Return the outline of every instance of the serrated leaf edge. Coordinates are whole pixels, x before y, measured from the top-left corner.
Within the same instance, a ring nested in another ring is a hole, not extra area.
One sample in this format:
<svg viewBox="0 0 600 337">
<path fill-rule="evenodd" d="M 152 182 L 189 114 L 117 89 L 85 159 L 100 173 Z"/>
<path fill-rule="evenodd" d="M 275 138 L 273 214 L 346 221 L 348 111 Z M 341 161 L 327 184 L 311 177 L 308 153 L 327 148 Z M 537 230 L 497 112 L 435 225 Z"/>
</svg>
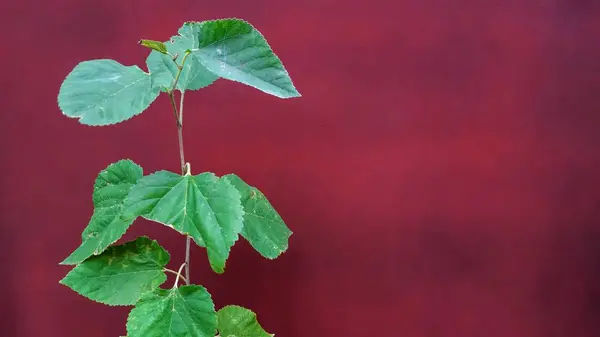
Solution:
<svg viewBox="0 0 600 337">
<path fill-rule="evenodd" d="M 139 216 L 149 221 L 163 225 L 172 229 L 181 234 L 185 236 L 189 236 L 194 242 L 197 246 L 202 247 L 206 249 L 206 246 L 202 246 L 191 236 L 189 232 L 184 231 L 176 229 L 172 224 L 167 224 L 157 220 L 151 219 L 143 215 Z M 222 270 L 218 271 L 211 267 L 217 274 L 221 274 L 225 272 L 227 261 L 229 258 L 231 251 L 233 247 L 239 240 L 240 234 L 243 229 L 243 214 L 242 215 L 242 225 L 239 231 L 235 235 L 235 237 L 231 245 L 227 250 L 227 257 L 224 262 Z M 197 176 L 204 174 L 210 174 L 217 178 L 218 180 L 222 180 L 231 187 L 238 193 L 239 197 L 238 199 L 243 213 L 243 208 L 241 204 L 241 195 L 237 188 L 226 179 L 222 175 L 221 177 L 210 171 L 206 171 L 192 176 L 191 175 L 192 179 Z M 174 174 L 179 176 L 184 180 L 185 176 L 166 170 L 160 170 L 144 176 L 141 178 L 152 176 L 162 172 L 166 172 Z M 124 200 L 123 204 L 126 205 L 129 198 L 129 193 Z"/>
<path fill-rule="evenodd" d="M 243 227 L 240 232 L 240 236 L 242 236 L 252 247 L 255 252 L 262 257 L 269 260 L 274 260 L 278 258 L 289 249 L 289 241 L 290 237 L 294 234 L 292 230 L 284 223 L 285 227 L 287 228 L 289 233 L 286 238 L 287 241 L 284 249 L 276 249 L 279 253 L 273 257 L 267 256 L 263 254 L 257 249 L 253 246 L 249 239 L 246 238 L 243 233 Z M 261 194 L 272 209 L 281 217 L 277 211 L 272 205 L 266 196 L 257 188 L 247 183 L 236 174 L 234 173 L 230 173 L 222 176 L 224 178 L 239 192 L 241 197 L 241 192 L 234 184 L 229 181 L 229 176 L 233 175 L 237 177 L 252 190 L 256 192 Z M 246 215 L 251 213 L 246 212 L 243 204 L 246 199 L 242 200 L 242 198 L 239 198 L 242 204 L 243 212 L 243 226 L 245 226 L 245 221 Z M 259 216 L 255 214 L 253 215 L 259 217 Z"/>
<path fill-rule="evenodd" d="M 79 263 L 72 268 L 58 283 L 70 289 L 79 295 L 85 298 L 94 302 L 112 307 L 116 307 L 133 306 L 136 304 L 135 303 L 131 304 L 114 304 L 108 303 L 90 298 L 86 296 L 71 288 L 71 287 L 64 283 L 64 280 L 72 273 L 75 268 L 92 257 L 98 255 L 94 255 L 89 257 L 85 260 Z M 152 239 L 147 236 L 141 236 L 133 240 L 123 243 L 122 245 L 133 242 L 140 238 L 145 238 L 149 239 L 152 243 L 156 243 L 167 255 L 169 259 L 167 263 L 170 261 L 171 256 L 169 252 L 163 247 L 159 244 L 157 240 Z M 163 268 L 162 272 L 165 277 L 164 281 L 163 281 L 154 289 L 141 293 L 136 303 L 137 303 L 142 296 L 147 293 L 155 291 L 157 289 L 167 281 L 168 278 Z M 109 246 L 105 251 L 109 248 L 117 246 Z"/>
<path fill-rule="evenodd" d="M 262 325 L 260 323 L 258 319 L 258 314 L 250 309 L 237 305 L 226 305 L 217 311 L 217 330 L 219 325 L 218 318 L 218 313 L 222 310 L 228 308 L 233 308 L 242 309 L 251 312 L 256 322 L 259 326 L 266 334 L 272 336 L 270 337 L 274 337 L 276 335 L 266 331 Z M 233 335 L 229 335 L 227 336 L 220 336 L 223 337 L 237 337 Z M 221 333 L 219 330 L 219 334 Z"/>
<path fill-rule="evenodd" d="M 217 315 L 217 311 L 214 304 L 211 293 L 203 286 L 199 285 L 191 284 L 190 285 L 186 285 L 175 288 L 168 289 L 160 288 L 155 289 L 151 292 L 155 292 L 159 290 L 173 291 L 177 291 L 177 293 L 180 297 L 180 289 L 185 288 L 199 288 L 204 290 L 208 296 L 209 299 L 212 304 L 212 309 L 214 313 L 215 317 L 215 333 L 216 331 Z M 140 300 L 136 303 L 134 307 L 129 313 L 127 317 L 126 324 L 127 336 L 131 335 L 129 329 L 131 317 L 131 313 L 136 309 L 137 305 L 143 301 L 143 296 L 141 296 Z M 152 293 L 150 292 L 146 292 L 145 294 Z"/>
<path fill-rule="evenodd" d="M 94 179 L 93 189 L 92 196 L 100 188 L 97 188 L 97 182 L 102 173 L 106 173 L 113 166 L 121 162 L 126 162 L 130 163 L 139 168 L 141 172 L 141 176 L 143 177 L 143 167 L 142 167 L 131 159 L 127 158 L 124 158 L 110 164 L 98 173 L 96 179 Z M 76 265 L 81 263 L 93 256 L 98 256 L 120 239 L 125 233 L 123 235 L 110 243 L 104 250 L 99 250 L 99 245 L 94 249 L 94 253 L 83 260 L 75 263 L 66 262 L 73 253 L 83 245 L 84 241 L 82 240 L 81 244 L 58 265 Z M 132 225 L 136 218 L 130 219 L 123 219 L 121 215 L 121 220 L 131 221 L 130 222 L 125 231 Z M 84 229 L 88 227 L 93 215 L 88 219 L 88 224 Z M 123 201 L 122 205 L 124 205 L 126 198 Z M 115 184 L 107 184 L 107 186 L 113 185 Z"/>
<path fill-rule="evenodd" d="M 56 98 L 57 104 L 62 114 L 68 118 L 77 120 L 79 124 L 91 127 L 111 126 L 125 122 L 131 119 L 136 116 L 140 115 L 144 112 L 149 109 L 159 96 L 161 91 L 159 90 L 146 108 L 138 113 L 136 113 L 120 121 L 114 122 L 110 122 L 102 124 L 94 124 L 84 123 L 80 121 L 83 116 L 70 116 L 65 113 L 60 103 L 59 98 L 64 86 L 66 80 L 74 71 L 77 67 L 84 63 L 89 62 L 104 60 L 108 60 L 116 62 L 125 67 L 134 67 L 138 69 L 143 73 L 148 76 L 150 76 L 150 72 L 146 72 L 137 65 L 125 65 L 115 60 L 111 59 L 92 59 L 90 60 L 82 61 L 77 64 L 67 75 L 63 80 L 59 89 L 59 92 Z M 149 89 L 155 89 L 151 84 Z M 151 82 L 153 80 L 150 78 Z"/>
<path fill-rule="evenodd" d="M 273 55 L 277 61 L 281 64 L 283 72 L 286 74 L 289 80 L 297 95 L 283 96 L 276 95 L 269 93 L 266 94 L 283 99 L 298 98 L 302 97 L 301 93 L 297 89 L 292 78 L 279 57 L 275 52 L 263 34 L 253 25 L 247 21 L 243 19 L 234 17 L 228 18 L 216 19 L 201 21 L 188 21 L 184 22 L 184 26 L 188 25 L 209 23 L 223 21 L 235 21 L 240 22 L 246 24 L 252 28 L 264 41 L 267 48 Z M 234 36 L 229 37 L 217 42 L 221 42 L 244 34 L 239 34 Z M 243 83 L 236 80 L 231 80 L 231 81 L 240 83 L 246 85 L 248 84 Z M 247 85 L 260 91 L 264 91 L 253 86 Z M 201 48 L 196 49 L 200 50 Z"/>
</svg>

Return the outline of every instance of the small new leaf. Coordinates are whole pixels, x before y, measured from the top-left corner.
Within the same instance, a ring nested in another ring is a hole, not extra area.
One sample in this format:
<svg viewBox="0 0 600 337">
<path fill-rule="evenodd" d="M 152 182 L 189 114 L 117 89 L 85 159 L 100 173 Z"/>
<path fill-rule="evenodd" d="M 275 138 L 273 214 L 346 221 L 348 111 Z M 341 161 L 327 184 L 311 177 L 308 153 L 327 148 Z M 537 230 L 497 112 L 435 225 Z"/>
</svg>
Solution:
<svg viewBox="0 0 600 337">
<path fill-rule="evenodd" d="M 243 228 L 241 234 L 252 246 L 256 250 L 265 258 L 274 259 L 287 250 L 288 246 L 288 241 L 292 233 L 286 225 L 281 217 L 266 198 L 262 192 L 246 183 L 238 176 L 234 174 L 229 174 L 222 177 L 228 180 L 241 194 L 241 200 L 244 212 Z"/>
<path fill-rule="evenodd" d="M 151 75 L 152 81 L 152 85 L 159 90 L 166 92 L 170 91 L 175 80 L 178 69 L 177 65 L 170 56 L 154 51 L 152 51 L 146 59 L 146 63 Z M 178 81 L 177 86 L 179 89 L 183 84 L 180 77 L 180 81 Z"/>
<path fill-rule="evenodd" d="M 275 54 L 261 33 L 246 21 L 238 19 L 221 19 L 201 22 L 186 22 L 183 28 L 196 37 L 192 51 L 194 55 L 206 69 L 223 78 L 245 84 L 280 98 L 289 98 L 301 96 L 294 86 L 290 77 L 279 58 Z"/>
<path fill-rule="evenodd" d="M 170 56 L 155 52 L 151 52 L 146 61 L 148 68 L 151 73 L 153 85 L 163 91 L 169 91 L 172 87 L 178 72 L 178 66 L 185 60 L 182 67 L 182 71 L 175 89 L 182 91 L 191 90 L 197 90 L 211 84 L 217 80 L 218 76 L 209 71 L 201 65 L 197 58 L 192 55 L 185 56 L 196 43 L 197 36 L 190 27 L 185 26 L 179 29 L 178 35 L 171 37 L 170 41 L 164 43 L 168 50 L 169 54 L 178 56 L 175 62 Z"/>
<path fill-rule="evenodd" d="M 140 237 L 135 240 L 118 246 L 110 247 L 100 255 L 89 258 L 69 272 L 60 282 L 85 297 L 104 304 L 113 305 L 134 305 L 143 293 L 157 289 L 166 279 L 164 269 L 170 258 L 168 253 L 155 241 L 145 237 Z"/>
<path fill-rule="evenodd" d="M 215 82 L 219 77 L 204 67 L 196 57 L 192 54 L 190 54 L 185 62 L 178 84 L 178 88 L 180 91 L 187 90 L 196 90 L 207 86 Z M 171 54 L 177 53 L 179 56 L 178 61 L 182 61 L 186 53 L 190 53 L 196 43 L 197 35 L 194 34 L 194 30 L 187 27 L 183 27 L 178 30 L 178 35 L 172 37 L 167 46 Z"/>
<path fill-rule="evenodd" d="M 85 260 L 92 255 L 97 255 L 101 253 L 109 246 L 120 238 L 126 231 L 135 218 L 122 218 L 123 203 L 132 186 L 143 176 L 143 171 L 141 167 L 130 160 L 121 160 L 110 165 L 105 169 L 99 173 L 94 185 L 93 199 L 94 205 L 94 212 L 87 226 L 82 233 L 82 244 L 68 257 L 61 264 L 67 265 L 75 265 Z"/>
<path fill-rule="evenodd" d="M 149 40 L 143 39 L 139 41 L 139 44 L 146 47 L 157 51 L 163 54 L 168 54 L 167 48 L 165 44 L 159 41 Z"/>
<path fill-rule="evenodd" d="M 227 337 L 273 337 L 275 334 L 269 334 L 262 328 L 258 322 L 256 314 L 250 310 L 239 306 L 231 305 L 224 307 L 217 312 L 217 327 L 220 336 Z"/>
<path fill-rule="evenodd" d="M 58 97 L 58 105 L 64 115 L 74 118 L 78 118 L 80 123 L 93 126 L 109 125 L 125 121 L 142 112 L 155 100 L 159 93 L 158 89 L 152 86 L 150 74 L 146 73 L 136 66 L 125 66 L 113 60 L 102 59 L 81 62 L 74 68 L 61 85 Z"/>
<path fill-rule="evenodd" d="M 127 322 L 127 331 L 128 337 L 162 337 L 166 336 L 189 337 L 214 337 L 216 330 L 216 315 L 214 305 L 210 295 L 203 286 L 191 285 L 168 290 L 158 289 L 153 292 L 144 294 L 129 315 Z"/>
<path fill-rule="evenodd" d="M 242 227 L 243 210 L 240 201 L 240 193 L 225 179 L 216 177 L 213 173 L 205 173 L 194 176 L 190 175 L 183 176 L 167 171 L 160 171 L 144 177 L 131 189 L 125 201 L 125 211 L 124 215 L 128 218 L 139 216 L 170 226 L 181 233 L 191 236 L 198 245 L 206 247 L 210 264 L 213 270 L 218 273 L 224 272 L 225 264 L 231 247 L 237 240 Z"/>
</svg>

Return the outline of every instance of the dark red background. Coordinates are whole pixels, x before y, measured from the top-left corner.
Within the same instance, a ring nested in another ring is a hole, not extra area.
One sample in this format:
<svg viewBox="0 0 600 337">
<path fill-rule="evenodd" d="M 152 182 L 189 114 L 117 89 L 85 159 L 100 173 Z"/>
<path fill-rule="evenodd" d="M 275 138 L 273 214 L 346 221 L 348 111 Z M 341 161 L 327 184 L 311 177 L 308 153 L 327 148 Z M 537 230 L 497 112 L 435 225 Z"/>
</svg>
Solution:
<svg viewBox="0 0 600 337">
<path fill-rule="evenodd" d="M 311 0 L 293 1 L 4 1 L 0 4 L 2 40 L 0 87 L 2 96 L 0 189 L 1 335 L 13 337 L 123 336 L 128 308 L 111 308 L 87 300 L 57 283 L 69 269 L 57 264 L 79 245 L 80 235 L 92 212 L 91 193 L 95 174 L 112 162 L 129 157 L 151 172 L 161 169 L 178 170 L 177 136 L 167 98 L 163 96 L 144 114 L 115 127 L 89 128 L 61 115 L 55 101 L 61 81 L 79 61 L 108 57 L 126 64 L 143 65 L 147 51 L 135 43 L 141 38 L 166 40 L 185 21 L 236 16 L 246 18 L 262 32 L 286 65 L 303 97 L 295 100 L 280 100 L 239 84 L 222 80 L 208 88 L 188 95 L 185 116 L 187 157 L 196 173 L 207 170 L 220 174 L 235 172 L 265 192 L 294 232 L 290 250 L 276 261 L 263 260 L 245 242 L 234 246 L 225 275 L 211 273 L 203 249 L 193 248 L 192 280 L 209 288 L 218 307 L 232 302 L 255 309 L 266 329 L 280 337 L 332 336 L 441 337 L 575 337 L 600 335 L 600 132 L 600 2 L 592 0 L 501 1 L 387 0 L 353 1 Z M 172 252 L 174 269 L 182 261 L 184 240 L 166 227 L 138 220 L 126 238 L 148 233 Z"/>
</svg>

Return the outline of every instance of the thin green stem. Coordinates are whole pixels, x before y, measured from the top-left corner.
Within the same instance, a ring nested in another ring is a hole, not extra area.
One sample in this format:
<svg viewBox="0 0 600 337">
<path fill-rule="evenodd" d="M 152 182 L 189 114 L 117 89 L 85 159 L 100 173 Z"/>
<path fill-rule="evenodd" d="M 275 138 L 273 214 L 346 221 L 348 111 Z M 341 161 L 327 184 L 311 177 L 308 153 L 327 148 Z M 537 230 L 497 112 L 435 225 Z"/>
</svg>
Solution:
<svg viewBox="0 0 600 337">
<path fill-rule="evenodd" d="M 183 58 L 180 67 L 179 64 L 178 66 L 176 61 L 174 61 L 176 65 L 177 65 L 179 70 L 176 75 L 175 80 L 172 87 L 171 91 L 172 93 L 175 89 L 178 82 L 184 66 L 185 62 L 187 58 L 190 54 L 190 52 L 186 52 Z"/>
<path fill-rule="evenodd" d="M 171 90 L 168 91 L 168 95 L 172 106 L 178 127 L 181 128 L 183 122 L 181 112 L 183 109 L 183 95 L 184 91 L 181 91 L 182 95 L 180 102 L 180 112 L 178 113 L 175 101 L 174 93 L 185 64 L 185 62 L 190 53 L 186 52 L 182 60 L 181 66 L 177 63 L 176 59 L 172 59 L 178 69 L 174 82 L 172 86 Z M 182 167 L 186 163 L 182 163 Z"/>
</svg>

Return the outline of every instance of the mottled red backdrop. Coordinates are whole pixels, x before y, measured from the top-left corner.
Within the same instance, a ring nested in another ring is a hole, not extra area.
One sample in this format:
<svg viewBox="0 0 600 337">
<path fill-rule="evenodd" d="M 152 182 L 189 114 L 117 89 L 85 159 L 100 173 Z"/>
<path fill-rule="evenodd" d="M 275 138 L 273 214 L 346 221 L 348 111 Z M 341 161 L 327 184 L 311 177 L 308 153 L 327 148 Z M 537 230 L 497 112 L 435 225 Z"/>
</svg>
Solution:
<svg viewBox="0 0 600 337">
<path fill-rule="evenodd" d="M 61 1 L 3 0 L 0 6 L 2 40 L 0 56 L 1 133 L 0 193 L 1 301 L 0 335 L 11 337 L 98 337 L 123 335 L 128 308 L 111 308 L 87 300 L 57 283 L 69 269 L 57 264 L 79 244 L 80 234 L 92 213 L 91 190 L 96 174 L 111 162 L 130 157 L 150 172 L 161 169 L 178 170 L 177 137 L 168 100 L 163 96 L 142 115 L 114 127 L 87 127 L 61 115 L 55 100 L 62 80 L 79 61 L 108 57 L 126 64 L 143 65 L 147 51 L 135 43 L 141 38 L 166 40 L 185 21 L 235 16 L 246 18 L 263 33 L 286 65 L 303 97 L 295 100 L 280 100 L 239 84 L 222 80 L 207 89 L 187 95 L 185 138 L 188 158 L 195 172 L 236 173 L 265 192 L 294 232 L 290 250 L 276 261 L 263 260 L 245 243 L 234 246 L 225 275 L 211 273 L 203 249 L 193 248 L 192 280 L 209 288 L 218 307 L 232 302 L 254 309 L 265 327 L 280 337 L 333 336 L 438 337 L 584 337 L 600 335 L 600 3 L 594 0 L 484 1 L 405 0 L 201 1 Z M 182 259 L 184 240 L 162 225 L 138 220 L 126 237 L 148 233 L 171 251 L 176 268 Z"/>
</svg>

